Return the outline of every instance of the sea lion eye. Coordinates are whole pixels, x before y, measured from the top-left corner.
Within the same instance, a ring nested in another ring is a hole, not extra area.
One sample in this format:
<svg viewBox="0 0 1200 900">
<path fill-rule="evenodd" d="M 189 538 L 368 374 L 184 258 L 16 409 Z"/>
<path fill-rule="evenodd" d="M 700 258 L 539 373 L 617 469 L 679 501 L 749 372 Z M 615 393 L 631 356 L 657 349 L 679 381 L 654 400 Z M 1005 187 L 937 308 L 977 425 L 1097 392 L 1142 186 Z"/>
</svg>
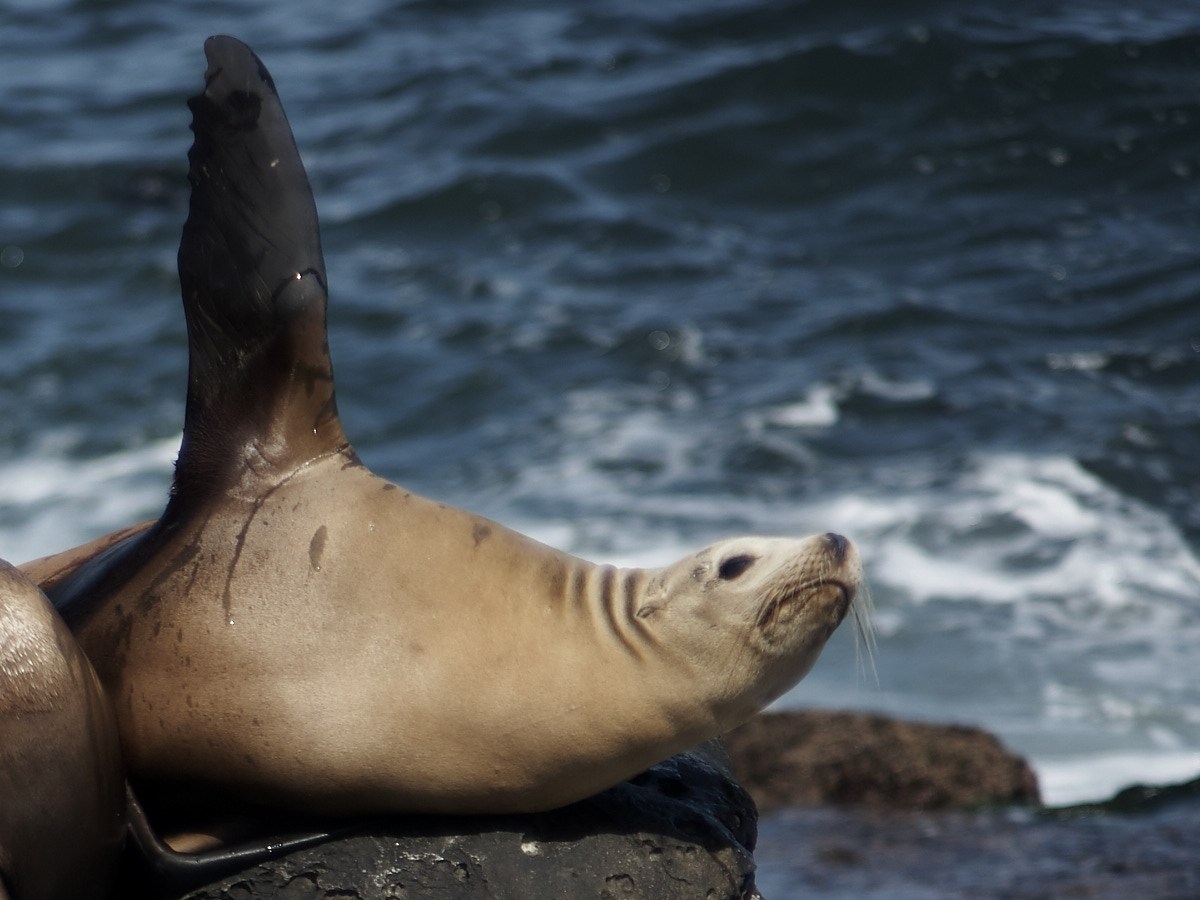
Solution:
<svg viewBox="0 0 1200 900">
<path fill-rule="evenodd" d="M 755 557 L 748 555 L 742 554 L 728 558 L 721 563 L 718 570 L 719 577 L 724 580 L 731 580 L 735 579 L 745 572 L 756 561 Z"/>
</svg>

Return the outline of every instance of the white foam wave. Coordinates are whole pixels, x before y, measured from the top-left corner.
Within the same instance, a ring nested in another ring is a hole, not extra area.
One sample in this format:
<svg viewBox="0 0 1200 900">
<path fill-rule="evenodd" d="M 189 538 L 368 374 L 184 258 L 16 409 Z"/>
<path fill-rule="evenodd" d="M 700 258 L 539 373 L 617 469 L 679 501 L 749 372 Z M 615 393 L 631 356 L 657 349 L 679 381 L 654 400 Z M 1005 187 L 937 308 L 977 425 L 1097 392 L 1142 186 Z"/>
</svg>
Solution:
<svg viewBox="0 0 1200 900">
<path fill-rule="evenodd" d="M 111 530 L 157 515 L 165 505 L 173 462 L 179 446 L 179 437 L 172 437 L 95 459 L 72 460 L 62 445 L 68 442 L 49 438 L 35 455 L 0 462 L 0 555 L 16 563 L 69 548 Z"/>
<path fill-rule="evenodd" d="M 1195 746 L 1200 739 L 1200 685 L 1194 677 L 1194 649 L 1200 641 L 1200 563 L 1177 527 L 1161 512 L 1120 494 L 1068 458 L 983 455 L 946 484 L 919 486 L 891 495 L 883 492 L 831 498 L 823 514 L 829 525 L 858 539 L 876 595 L 880 671 L 891 671 L 922 706 L 941 709 L 944 715 L 989 726 L 1037 761 L 1052 753 L 1092 754 L 1101 747 L 1158 753 L 1171 743 Z"/>
<path fill-rule="evenodd" d="M 1153 607 L 1153 597 L 1200 595 L 1200 562 L 1167 516 L 1121 494 L 1066 457 L 1026 457 L 1011 453 L 978 457 L 953 483 L 937 489 L 922 485 L 905 496 L 863 495 L 834 498 L 827 513 L 833 518 L 866 527 L 854 529 L 872 541 L 876 583 L 888 584 L 914 602 L 959 598 L 1011 604 L 1035 598 L 1072 597 L 1089 608 Z"/>
<path fill-rule="evenodd" d="M 752 414 L 748 417 L 748 424 L 752 432 L 760 430 L 763 425 L 776 425 L 794 428 L 825 428 L 836 424 L 840 417 L 837 392 L 832 386 L 818 383 L 812 386 L 801 400 L 777 406 L 762 413 Z"/>
</svg>

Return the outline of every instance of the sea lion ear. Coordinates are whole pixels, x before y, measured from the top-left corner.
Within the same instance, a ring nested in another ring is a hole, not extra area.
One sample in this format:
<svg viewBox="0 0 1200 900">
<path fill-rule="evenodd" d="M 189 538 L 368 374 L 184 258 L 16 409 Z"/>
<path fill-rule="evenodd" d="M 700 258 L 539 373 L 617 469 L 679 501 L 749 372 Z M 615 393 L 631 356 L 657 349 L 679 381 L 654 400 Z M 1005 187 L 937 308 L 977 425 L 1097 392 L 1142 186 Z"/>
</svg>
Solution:
<svg viewBox="0 0 1200 900">
<path fill-rule="evenodd" d="M 666 608 L 666 589 L 663 577 L 660 575 L 653 578 L 647 583 L 643 593 L 643 601 L 636 611 L 636 616 L 641 619 L 648 618 Z"/>
<path fill-rule="evenodd" d="M 642 604 L 636 612 L 636 616 L 641 619 L 648 618 L 661 611 L 665 608 L 665 604 L 651 601 Z"/>
</svg>

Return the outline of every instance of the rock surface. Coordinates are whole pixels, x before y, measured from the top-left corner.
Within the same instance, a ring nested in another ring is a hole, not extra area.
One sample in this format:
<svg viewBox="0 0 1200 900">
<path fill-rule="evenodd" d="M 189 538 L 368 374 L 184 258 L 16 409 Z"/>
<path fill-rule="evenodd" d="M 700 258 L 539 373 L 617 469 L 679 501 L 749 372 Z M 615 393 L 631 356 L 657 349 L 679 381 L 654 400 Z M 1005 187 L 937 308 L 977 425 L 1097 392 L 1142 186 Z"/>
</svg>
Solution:
<svg viewBox="0 0 1200 900">
<path fill-rule="evenodd" d="M 548 813 L 521 816 L 397 818 L 380 827 L 291 854 L 247 870 L 186 895 L 189 900 L 263 900 L 337 897 L 349 900 L 397 900 L 401 898 L 564 898 L 613 898 L 751 900 L 756 897 L 753 856 L 758 818 L 752 800 L 730 777 L 717 747 L 708 746 L 670 759 L 630 781 L 567 808 Z M 139 896 L 126 884 L 115 896 Z"/>
<path fill-rule="evenodd" d="M 806 807 L 830 804 L 886 809 L 933 810 L 1039 804 L 1040 797 L 1035 773 L 1024 759 L 1006 750 L 995 736 L 978 728 L 907 722 L 870 714 L 820 711 L 766 712 L 725 736 L 724 743 L 732 761 L 734 774 L 764 812 L 783 807 Z"/>
</svg>

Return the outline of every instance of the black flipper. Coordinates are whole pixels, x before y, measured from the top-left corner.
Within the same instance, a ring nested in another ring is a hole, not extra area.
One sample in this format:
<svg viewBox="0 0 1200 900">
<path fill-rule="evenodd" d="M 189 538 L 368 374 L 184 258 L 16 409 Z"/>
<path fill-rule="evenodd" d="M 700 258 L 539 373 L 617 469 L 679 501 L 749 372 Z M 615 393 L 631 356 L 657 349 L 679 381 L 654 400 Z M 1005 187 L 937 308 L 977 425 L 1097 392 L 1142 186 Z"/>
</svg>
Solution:
<svg viewBox="0 0 1200 900">
<path fill-rule="evenodd" d="M 352 829 L 273 836 L 258 842 L 245 843 L 198 853 L 182 853 L 173 850 L 159 838 L 152 828 L 131 787 L 126 784 L 129 851 L 135 856 L 134 867 L 138 870 L 133 877 L 138 887 L 155 896 L 178 896 L 219 880 L 250 866 L 348 834 Z"/>
<path fill-rule="evenodd" d="M 177 465 L 173 502 L 195 491 L 218 490 L 255 475 L 287 472 L 319 455 L 349 449 L 337 416 L 326 331 L 326 278 L 316 210 L 307 177 L 271 76 L 256 55 L 244 44 L 226 35 L 206 40 L 206 90 L 187 101 L 193 115 L 194 142 L 189 154 L 190 208 L 179 251 L 178 265 L 189 338 L 189 379 L 183 443 Z"/>
</svg>

